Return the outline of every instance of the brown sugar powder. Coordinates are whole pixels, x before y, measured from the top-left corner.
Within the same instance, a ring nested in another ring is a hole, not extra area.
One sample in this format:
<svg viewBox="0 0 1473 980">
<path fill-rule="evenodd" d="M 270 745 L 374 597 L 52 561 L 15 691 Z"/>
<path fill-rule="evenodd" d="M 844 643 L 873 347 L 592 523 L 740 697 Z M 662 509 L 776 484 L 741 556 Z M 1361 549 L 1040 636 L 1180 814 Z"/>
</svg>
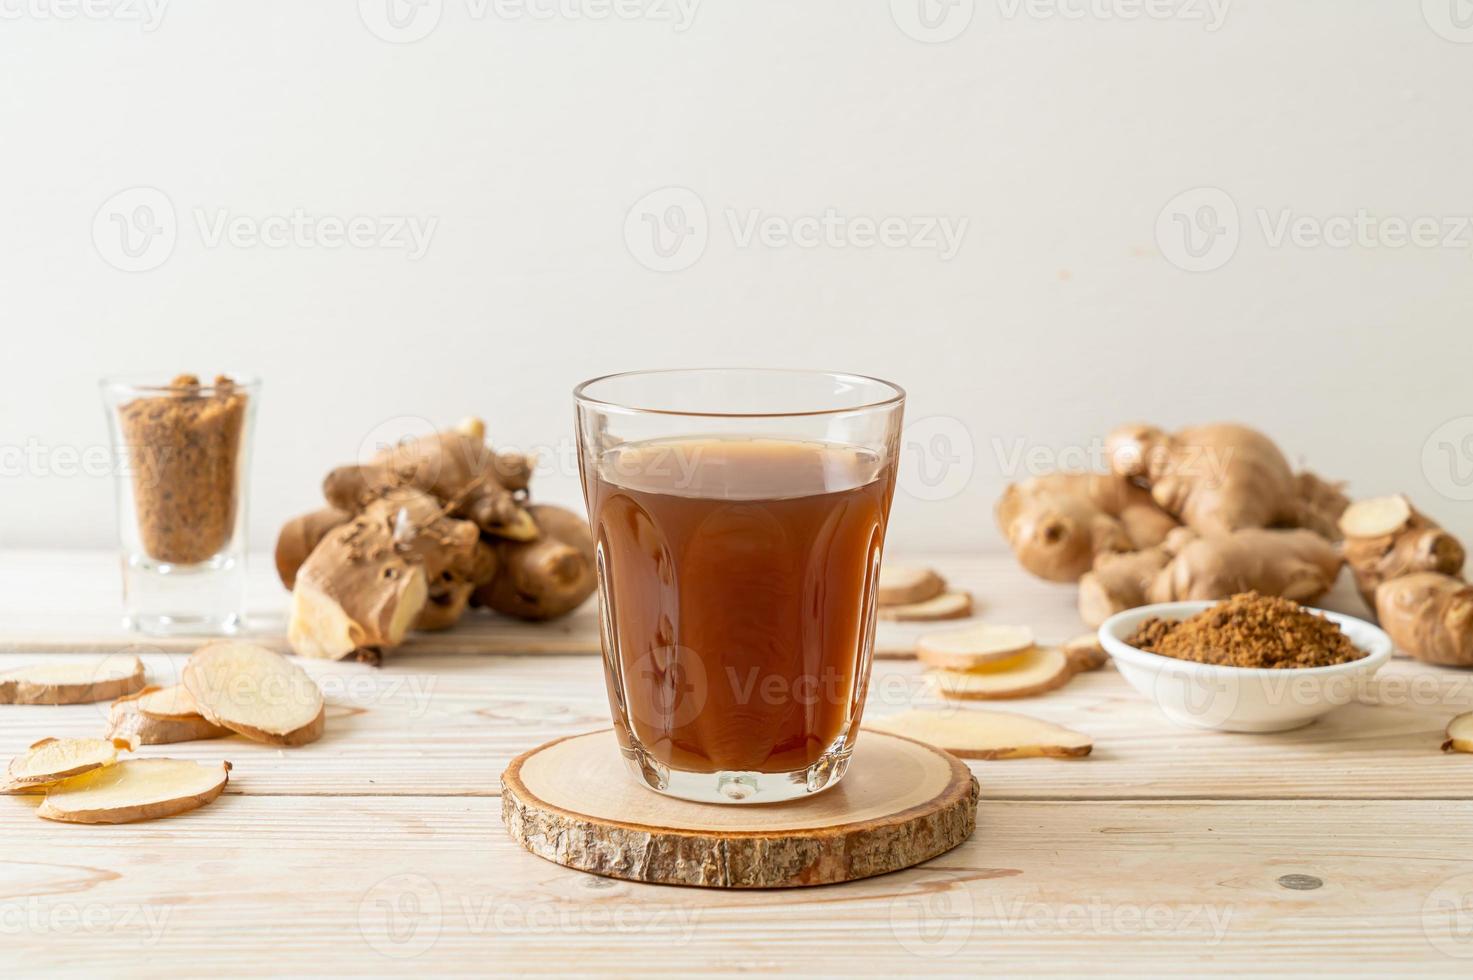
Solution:
<svg viewBox="0 0 1473 980">
<path fill-rule="evenodd" d="M 1182 621 L 1147 618 L 1126 642 L 1139 649 L 1179 659 L 1210 664 L 1257 668 L 1303 668 L 1335 665 L 1357 660 L 1364 655 L 1334 622 L 1287 599 L 1250 592 L 1234 596 Z"/>
<path fill-rule="evenodd" d="M 184 564 L 200 563 L 219 553 L 231 539 L 237 508 L 237 475 L 247 396 L 229 377 L 218 376 L 212 386 L 203 387 L 196 375 L 178 375 L 162 393 L 134 399 L 119 408 L 121 427 L 128 449 L 139 532 L 145 553 L 157 561 Z"/>
</svg>

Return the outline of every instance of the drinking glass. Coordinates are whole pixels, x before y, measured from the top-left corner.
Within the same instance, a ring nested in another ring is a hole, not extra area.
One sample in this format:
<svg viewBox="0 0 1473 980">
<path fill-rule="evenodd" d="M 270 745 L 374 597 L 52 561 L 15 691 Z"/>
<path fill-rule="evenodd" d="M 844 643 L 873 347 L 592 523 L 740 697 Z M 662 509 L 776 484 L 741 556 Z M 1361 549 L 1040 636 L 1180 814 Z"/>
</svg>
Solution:
<svg viewBox="0 0 1473 980">
<path fill-rule="evenodd" d="M 624 373 L 589 380 L 575 390 L 580 467 L 596 552 L 604 667 L 616 736 L 630 771 L 645 785 L 663 793 L 697 801 L 762 803 L 802 797 L 839 783 L 854 747 L 871 666 L 880 562 L 896 473 L 905 392 L 890 382 L 849 374 L 783 370 L 711 369 Z"/>
<path fill-rule="evenodd" d="M 117 463 L 116 496 L 126 624 L 132 629 L 155 634 L 217 634 L 238 632 L 244 621 L 247 480 L 253 419 L 260 386 L 256 379 L 222 376 L 205 383 L 183 374 L 171 381 L 156 376 L 103 378 L 101 388 Z"/>
</svg>

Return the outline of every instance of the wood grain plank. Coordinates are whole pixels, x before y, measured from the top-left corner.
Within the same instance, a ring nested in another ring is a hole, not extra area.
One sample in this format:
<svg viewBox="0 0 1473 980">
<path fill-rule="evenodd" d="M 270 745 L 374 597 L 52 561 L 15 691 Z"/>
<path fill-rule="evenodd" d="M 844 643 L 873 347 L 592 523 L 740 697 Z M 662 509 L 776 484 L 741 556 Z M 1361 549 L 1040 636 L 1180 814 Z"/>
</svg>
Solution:
<svg viewBox="0 0 1473 980">
<path fill-rule="evenodd" d="M 111 651 L 138 648 L 187 653 L 203 642 L 197 637 L 141 637 L 121 629 L 121 596 L 116 557 L 108 553 L 31 551 L 0 554 L 0 652 Z M 1060 642 L 1087 630 L 1075 611 L 1075 587 L 1042 582 L 1025 574 L 1007 553 L 976 556 L 904 556 L 901 561 L 938 568 L 954 586 L 971 591 L 977 603 L 973 621 L 1016 622 L 1032 625 L 1043 642 Z M 449 655 L 496 653 L 599 653 L 596 603 L 590 602 L 567 617 L 550 623 L 524 623 L 479 610 L 470 614 L 453 630 L 415 635 L 400 652 Z M 248 567 L 247 607 L 251 638 L 284 651 L 288 597 L 265 556 L 254 556 Z M 878 623 L 876 655 L 885 658 L 911 656 L 916 638 L 924 632 L 967 625 L 969 619 L 938 623 Z M 1366 614 L 1346 575 L 1324 605 L 1354 615 Z"/>
<path fill-rule="evenodd" d="M 1467 973 L 1473 935 L 1455 931 L 1443 898 L 1473 889 L 1468 844 L 1473 802 L 984 803 L 972 841 L 917 869 L 838 886 L 790 892 L 722 892 L 616 882 L 560 868 L 521 851 L 502 830 L 493 799 L 265 798 L 243 796 L 164 822 L 114 827 L 59 826 L 34 818 L 26 801 L 0 799 L 0 831 L 8 845 L 0 863 L 0 911 L 10 963 L 79 973 L 191 975 L 207 962 L 232 975 L 468 972 L 639 974 L 779 973 L 906 974 L 1242 972 Z M 1280 884 L 1285 875 L 1313 876 L 1321 886 L 1300 891 Z"/>
<path fill-rule="evenodd" d="M 1167 721 L 1108 667 L 1040 697 L 975 706 L 1025 713 L 1083 731 L 1095 738 L 1095 752 L 1085 760 L 1033 759 L 971 762 L 985 799 L 1252 798 L 1473 798 L 1473 757 L 1440 753 L 1443 727 L 1454 714 L 1473 709 L 1473 674 L 1395 660 L 1363 691 L 1361 699 L 1296 732 L 1255 735 L 1186 730 Z M 301 662 L 323 687 L 329 702 L 328 730 L 321 742 L 287 751 L 238 738 L 146 748 L 142 754 L 229 760 L 258 792 L 286 794 L 496 795 L 501 772 L 512 757 L 550 739 L 607 727 L 609 716 L 599 661 L 585 656 L 408 656 L 393 659 L 380 669 L 349 663 Z M 106 705 L 0 706 L 0 758 L 7 758 L 41 737 L 101 734 Z M 934 699 L 916 662 L 885 661 L 875 667 L 867 710 L 872 718 L 918 706 L 951 707 Z M 177 676 L 182 655 L 145 654 L 151 680 L 168 684 Z M 16 654 L 3 654 L 0 670 L 36 659 Z"/>
</svg>

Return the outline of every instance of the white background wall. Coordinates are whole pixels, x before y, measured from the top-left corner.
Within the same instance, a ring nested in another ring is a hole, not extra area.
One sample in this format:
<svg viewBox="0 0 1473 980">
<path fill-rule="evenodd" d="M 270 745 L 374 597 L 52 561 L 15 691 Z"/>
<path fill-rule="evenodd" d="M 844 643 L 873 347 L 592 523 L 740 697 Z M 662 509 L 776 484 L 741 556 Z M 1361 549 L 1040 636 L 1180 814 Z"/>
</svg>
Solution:
<svg viewBox="0 0 1473 980">
<path fill-rule="evenodd" d="M 1269 430 L 1295 458 L 1363 493 L 1407 490 L 1431 513 L 1473 538 L 1473 27 L 1452 19 L 1462 0 L 705 0 L 671 21 L 672 8 L 620 0 L 422 0 L 396 30 L 386 17 L 388 0 L 171 5 L 155 21 L 142 0 L 3 0 L 0 32 L 0 546 L 100 546 L 113 541 L 110 480 L 68 454 L 106 441 L 94 381 L 127 370 L 258 371 L 266 379 L 253 477 L 253 539 L 267 545 L 281 519 L 316 502 L 316 483 L 387 419 L 484 414 L 497 442 L 550 446 L 570 436 L 570 388 L 578 379 L 618 369 L 684 365 L 824 366 L 884 375 L 911 391 L 910 417 L 973 447 L 971 476 L 949 476 L 957 492 L 935 503 L 902 494 L 892 546 L 957 549 L 996 545 L 990 509 L 1018 447 L 1056 453 L 1137 417 L 1168 425 L 1231 418 Z M 732 228 L 756 213 L 801 231 L 803 216 L 968 222 L 959 250 L 744 242 Z M 209 238 L 222 214 L 249 229 L 273 215 L 437 222 L 422 258 L 398 248 L 260 244 Z M 1274 239 L 1283 215 L 1308 219 L 1309 232 L 1357 212 L 1394 221 L 1351 247 Z M 662 218 L 672 202 L 705 229 L 655 272 L 644 211 Z M 126 270 L 115 216 L 175 227 Z M 1396 221 L 1428 216 L 1455 242 L 1394 247 Z M 1199 262 L 1185 248 L 1174 214 L 1238 233 L 1196 240 L 1209 248 Z M 578 500 L 572 473 L 539 479 L 542 496 Z"/>
</svg>

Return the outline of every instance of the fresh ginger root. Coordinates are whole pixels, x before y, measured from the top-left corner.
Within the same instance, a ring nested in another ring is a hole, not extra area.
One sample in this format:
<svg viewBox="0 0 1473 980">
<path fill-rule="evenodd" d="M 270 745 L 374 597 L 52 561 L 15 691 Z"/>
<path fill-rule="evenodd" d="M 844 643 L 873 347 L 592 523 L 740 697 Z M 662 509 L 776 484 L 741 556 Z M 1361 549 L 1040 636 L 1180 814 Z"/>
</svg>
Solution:
<svg viewBox="0 0 1473 980">
<path fill-rule="evenodd" d="M 1345 537 L 1344 552 L 1361 596 L 1375 609 L 1377 588 L 1384 582 L 1417 572 L 1435 572 L 1456 577 L 1461 572 L 1466 558 L 1463 546 L 1448 532 L 1413 508 L 1405 496 L 1395 495 L 1356 501 L 1340 517 L 1339 526 Z"/>
<path fill-rule="evenodd" d="M 327 507 L 302 515 L 287 522 L 279 533 L 275 553 L 275 563 L 281 582 L 289 589 L 293 588 L 297 571 L 325 536 L 334 529 L 348 522 L 352 515 L 336 508 Z"/>
<path fill-rule="evenodd" d="M 1171 435 L 1154 426 L 1135 424 L 1120 427 L 1110 434 L 1105 444 L 1114 472 L 1149 487 L 1152 498 L 1162 509 L 1201 534 L 1223 534 L 1246 528 L 1302 527 L 1335 539 L 1335 520 L 1348 502 L 1339 488 L 1310 474 L 1295 475 L 1279 448 L 1265 435 L 1245 426 L 1221 423 L 1185 428 Z"/>
<path fill-rule="evenodd" d="M 1174 551 L 1165 544 L 1135 552 L 1103 553 L 1097 556 L 1093 568 L 1079 580 L 1078 608 L 1082 619 L 1088 626 L 1097 627 L 1115 613 L 1146 604 L 1148 591 L 1153 580 L 1172 559 Z M 1174 535 L 1170 540 L 1180 540 Z"/>
<path fill-rule="evenodd" d="M 1080 581 L 1079 611 L 1086 624 L 1097 626 L 1116 613 L 1148 603 L 1188 600 L 1223 599 L 1247 590 L 1307 603 L 1331 590 L 1343 560 L 1333 544 L 1309 530 L 1248 528 L 1229 534 L 1196 536 L 1186 529 L 1173 533 L 1161 547 L 1128 554 L 1099 556 L 1094 569 Z"/>
<path fill-rule="evenodd" d="M 452 515 L 470 520 L 491 536 L 516 540 L 532 540 L 538 533 L 519 496 L 528 486 L 532 462 L 519 454 L 498 454 L 484 443 L 484 424 L 478 419 L 466 419 L 453 429 L 405 442 L 379 452 L 371 463 L 338 467 L 324 479 L 324 496 L 332 507 L 355 513 L 390 489 L 409 486 L 422 490 L 448 506 Z"/>
<path fill-rule="evenodd" d="M 561 616 L 586 600 L 595 588 L 593 544 L 584 520 L 563 508 L 526 503 L 532 461 L 518 454 L 493 452 L 485 443 L 483 422 L 469 418 L 454 428 L 383 450 L 368 464 L 335 468 L 323 482 L 329 508 L 294 519 L 282 528 L 276 552 L 278 574 L 294 596 L 289 640 L 301 655 L 336 658 L 354 655 L 374 662 L 383 650 L 402 643 L 408 631 L 452 628 L 471 605 L 483 605 L 508 615 L 537 620 Z"/>
<path fill-rule="evenodd" d="M 471 575 L 479 534 L 475 525 L 443 516 L 441 506 L 432 496 L 405 486 L 371 502 L 357 517 L 328 533 L 296 573 L 288 637 L 294 651 L 304 656 L 338 659 L 365 648 L 380 649 L 399 645 L 429 599 L 429 583 L 447 572 Z"/>
<path fill-rule="evenodd" d="M 1109 552 L 1130 552 L 1159 545 L 1178 522 L 1154 503 L 1149 493 L 1120 476 L 1086 473 L 1057 473 L 1034 477 L 1008 487 L 996 507 L 997 521 L 1019 562 L 1032 573 L 1049 581 L 1074 582 L 1091 569 L 1097 555 Z"/>
<path fill-rule="evenodd" d="M 1343 561 L 1336 546 L 1310 530 L 1246 528 L 1231 534 L 1199 537 L 1186 542 L 1152 581 L 1146 597 L 1152 603 L 1185 600 L 1222 599 L 1248 590 L 1307 603 L 1331 590 Z"/>
<path fill-rule="evenodd" d="M 1421 571 L 1386 580 L 1375 591 L 1375 607 L 1381 626 L 1402 651 L 1421 661 L 1450 666 L 1473 667 L 1473 586 L 1454 576 L 1433 571 Z"/>
<path fill-rule="evenodd" d="M 534 541 L 503 540 L 495 542 L 496 570 L 491 578 L 475 590 L 473 600 L 499 613 L 529 620 L 544 620 L 558 617 L 577 607 L 591 594 L 596 584 L 594 543 L 587 524 L 581 517 L 563 508 L 550 505 L 534 505 L 527 509 L 539 533 Z"/>
</svg>

